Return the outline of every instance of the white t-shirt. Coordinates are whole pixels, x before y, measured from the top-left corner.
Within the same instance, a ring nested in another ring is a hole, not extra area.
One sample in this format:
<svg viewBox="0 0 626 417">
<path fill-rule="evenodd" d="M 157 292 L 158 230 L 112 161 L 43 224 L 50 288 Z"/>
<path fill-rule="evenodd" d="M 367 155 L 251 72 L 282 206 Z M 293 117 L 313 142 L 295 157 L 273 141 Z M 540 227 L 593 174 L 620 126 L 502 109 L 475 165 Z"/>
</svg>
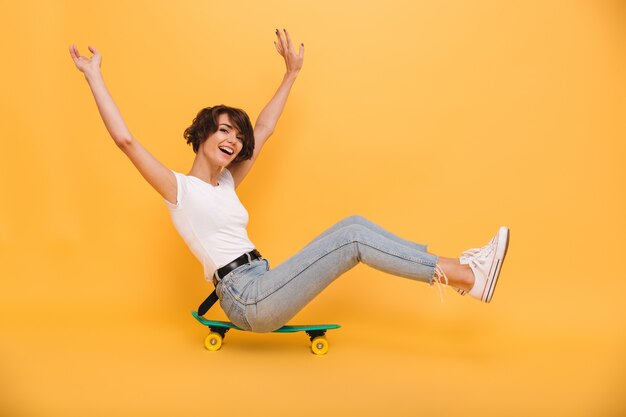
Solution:
<svg viewBox="0 0 626 417">
<path fill-rule="evenodd" d="M 220 174 L 218 180 L 218 186 L 214 186 L 194 176 L 189 176 L 173 171 L 177 181 L 177 203 L 173 204 L 168 201 L 164 200 L 169 209 L 175 227 L 195 256 L 199 259 L 203 266 L 206 280 L 211 280 L 215 270 L 229 263 L 241 255 L 256 248 L 249 239 L 246 230 L 249 218 L 247 212 L 235 192 L 234 179 L 229 170 L 225 168 Z"/>
</svg>

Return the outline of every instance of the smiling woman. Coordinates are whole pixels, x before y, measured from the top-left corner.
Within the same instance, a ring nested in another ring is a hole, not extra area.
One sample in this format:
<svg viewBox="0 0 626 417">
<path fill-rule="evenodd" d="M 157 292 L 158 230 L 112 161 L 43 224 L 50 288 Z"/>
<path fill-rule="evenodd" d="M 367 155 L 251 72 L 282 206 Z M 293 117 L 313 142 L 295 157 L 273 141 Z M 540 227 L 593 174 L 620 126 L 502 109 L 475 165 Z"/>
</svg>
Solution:
<svg viewBox="0 0 626 417">
<path fill-rule="evenodd" d="M 191 126 L 186 129 L 183 136 L 192 147 L 194 152 L 198 153 L 200 146 L 213 134 L 217 132 L 219 127 L 220 132 L 227 135 L 231 132 L 235 132 L 236 136 L 243 145 L 241 150 L 233 162 L 237 162 L 249 159 L 252 157 L 254 149 L 254 134 L 252 125 L 246 112 L 240 109 L 221 105 L 212 107 L 208 107 L 201 110 L 194 119 Z"/>
<path fill-rule="evenodd" d="M 387 273 L 428 283 L 449 284 L 462 294 L 466 293 L 484 302 L 491 300 L 508 247 L 509 229 L 503 226 L 486 246 L 465 251 L 460 258 L 443 258 L 428 252 L 425 245 L 402 239 L 360 216 L 350 216 L 325 231 L 294 256 L 271 270 L 268 260 L 263 258 L 247 235 L 248 213 L 237 197 L 235 190 L 253 166 L 265 142 L 272 134 L 285 105 L 291 89 L 302 67 L 304 55 L 304 44 L 296 51 L 287 30 L 276 30 L 275 48 L 285 61 L 286 71 L 276 93 L 260 113 L 253 129 L 247 114 L 242 110 L 222 105 L 202 109 L 183 134 L 196 154 L 191 170 L 186 175 L 167 168 L 141 145 L 130 133 L 106 87 L 100 70 L 101 57 L 98 51 L 90 46 L 91 58 L 82 57 L 75 45 L 70 46 L 70 54 L 76 66 L 86 77 L 103 120 L 114 141 L 133 163 L 141 174 L 164 199 L 177 230 L 204 267 L 205 279 L 213 281 L 223 309 L 231 321 L 240 328 L 260 332 L 268 332 L 281 327 L 335 279 L 361 262 Z"/>
<path fill-rule="evenodd" d="M 208 182 L 213 183 L 212 177 L 207 177 L 206 173 L 211 171 L 211 167 L 229 167 L 236 172 L 237 163 L 250 160 L 254 156 L 255 142 L 252 126 L 246 113 L 242 110 L 222 105 L 203 109 L 194 120 L 192 125 L 186 130 L 184 135 L 187 139 L 187 143 L 192 145 L 196 156 L 190 174 L 203 179 Z"/>
</svg>

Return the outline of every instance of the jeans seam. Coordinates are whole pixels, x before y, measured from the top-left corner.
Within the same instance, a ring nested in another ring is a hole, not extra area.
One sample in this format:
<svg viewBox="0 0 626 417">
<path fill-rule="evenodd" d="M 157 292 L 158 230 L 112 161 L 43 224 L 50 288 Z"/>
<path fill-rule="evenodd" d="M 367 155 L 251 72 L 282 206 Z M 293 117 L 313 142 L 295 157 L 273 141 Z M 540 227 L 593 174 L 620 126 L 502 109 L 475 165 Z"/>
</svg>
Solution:
<svg viewBox="0 0 626 417">
<path fill-rule="evenodd" d="M 228 286 L 224 286 L 221 293 L 228 292 L 229 296 L 237 303 L 233 303 L 233 309 L 236 309 L 239 314 L 238 317 L 242 319 L 246 324 L 247 328 L 251 328 L 250 324 L 246 317 L 246 313 L 245 309 L 248 304 L 242 301 L 239 297 L 234 294 Z"/>
<path fill-rule="evenodd" d="M 430 267 L 434 267 L 436 263 L 433 266 L 432 262 L 420 260 L 409 259 L 397 253 L 388 251 L 376 246 L 375 245 L 352 240 L 350 241 L 339 245 L 330 250 L 318 257 L 307 265 L 307 266 L 301 269 L 282 284 L 267 291 L 257 298 L 254 302 L 244 304 L 255 304 L 268 297 L 286 285 L 315 263 L 338 249 L 339 249 L 350 244 L 357 243 L 372 248 L 376 249 L 386 254 L 394 256 L 410 262 L 414 262 L 418 264 Z"/>
</svg>

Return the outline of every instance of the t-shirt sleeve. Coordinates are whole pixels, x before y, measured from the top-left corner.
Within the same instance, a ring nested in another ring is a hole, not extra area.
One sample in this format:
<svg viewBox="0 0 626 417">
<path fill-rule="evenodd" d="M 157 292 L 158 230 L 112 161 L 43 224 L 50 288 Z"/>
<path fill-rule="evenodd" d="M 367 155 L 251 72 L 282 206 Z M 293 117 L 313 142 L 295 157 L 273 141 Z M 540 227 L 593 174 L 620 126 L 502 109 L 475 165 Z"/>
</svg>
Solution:
<svg viewBox="0 0 626 417">
<path fill-rule="evenodd" d="M 168 208 L 174 210 L 180 208 L 183 199 L 184 193 L 184 187 L 182 179 L 183 174 L 173 171 L 175 176 L 177 185 L 177 189 L 176 204 L 172 203 L 164 198 L 163 200 Z"/>
</svg>

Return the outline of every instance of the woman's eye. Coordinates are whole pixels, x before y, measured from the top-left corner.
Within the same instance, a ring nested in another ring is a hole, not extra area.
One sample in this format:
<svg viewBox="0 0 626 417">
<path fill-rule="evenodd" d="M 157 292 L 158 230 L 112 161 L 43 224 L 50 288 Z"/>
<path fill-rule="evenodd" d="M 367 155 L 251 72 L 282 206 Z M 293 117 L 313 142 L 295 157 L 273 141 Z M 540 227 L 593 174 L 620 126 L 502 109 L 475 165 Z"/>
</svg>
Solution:
<svg viewBox="0 0 626 417">
<path fill-rule="evenodd" d="M 241 142 L 243 142 L 243 137 L 237 137 L 237 139 Z"/>
<path fill-rule="evenodd" d="M 225 133 L 229 133 L 228 132 L 226 129 L 222 128 L 221 127 L 220 131 Z"/>
</svg>

